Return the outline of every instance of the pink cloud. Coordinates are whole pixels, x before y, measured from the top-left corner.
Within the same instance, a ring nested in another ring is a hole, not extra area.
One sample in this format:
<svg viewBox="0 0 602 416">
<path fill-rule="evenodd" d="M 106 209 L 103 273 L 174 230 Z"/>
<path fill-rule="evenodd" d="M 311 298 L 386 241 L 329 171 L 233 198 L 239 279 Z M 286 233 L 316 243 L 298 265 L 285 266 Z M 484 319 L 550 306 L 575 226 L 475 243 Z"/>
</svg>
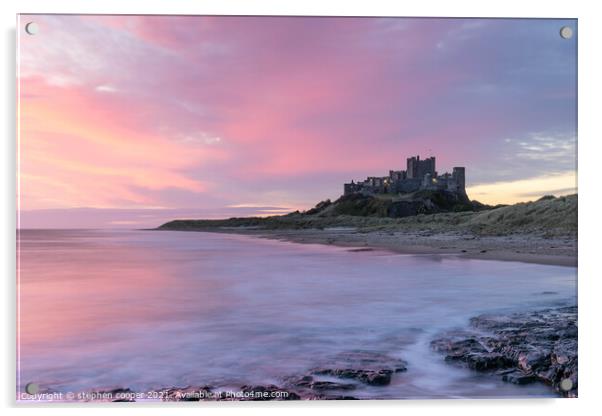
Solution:
<svg viewBox="0 0 602 416">
<path fill-rule="evenodd" d="M 378 174 L 404 167 L 406 156 L 431 153 L 437 155 L 440 170 L 460 164 L 474 165 L 499 153 L 499 140 L 530 127 L 539 115 L 528 117 L 523 97 L 515 97 L 489 79 L 495 70 L 474 53 L 487 54 L 489 38 L 481 42 L 480 34 L 504 33 L 498 23 L 455 20 L 336 18 L 271 18 L 167 16 L 38 16 L 45 38 L 27 37 L 20 44 L 22 100 L 22 192 L 28 206 L 40 208 L 67 206 L 172 206 L 176 200 L 179 207 L 220 206 L 258 200 L 278 206 L 312 205 L 318 196 L 337 197 L 341 178 L 350 179 L 353 175 Z M 308 191 L 318 175 L 320 189 Z"/>
<path fill-rule="evenodd" d="M 132 103 L 125 97 L 99 97 L 98 93 L 79 86 L 63 87 L 49 86 L 41 80 L 31 78 L 23 82 L 23 95 L 20 103 L 21 119 L 20 141 L 21 145 L 21 172 L 24 209 L 67 206 L 112 206 L 116 204 L 135 205 L 156 205 L 162 201 L 153 201 L 141 191 L 169 188 L 178 188 L 193 192 L 207 191 L 209 185 L 201 179 L 191 177 L 183 173 L 187 168 L 201 164 L 204 159 L 221 157 L 213 148 L 192 146 L 172 138 L 158 135 L 138 120 L 138 115 L 149 109 L 141 102 Z"/>
</svg>

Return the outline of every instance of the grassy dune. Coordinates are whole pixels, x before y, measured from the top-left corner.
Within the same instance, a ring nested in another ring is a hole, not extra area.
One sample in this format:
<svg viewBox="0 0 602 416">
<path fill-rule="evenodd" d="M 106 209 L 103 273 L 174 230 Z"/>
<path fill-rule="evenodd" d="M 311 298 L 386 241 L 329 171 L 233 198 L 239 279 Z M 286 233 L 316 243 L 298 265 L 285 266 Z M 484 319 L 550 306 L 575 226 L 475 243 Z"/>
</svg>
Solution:
<svg viewBox="0 0 602 416">
<path fill-rule="evenodd" d="M 284 230 L 289 229 L 320 229 L 332 227 L 355 227 L 360 232 L 381 231 L 401 231 L 462 232 L 485 235 L 535 234 L 543 236 L 577 236 L 577 194 L 563 197 L 546 197 L 534 202 L 521 203 L 481 211 L 422 214 L 401 218 L 393 218 L 374 216 L 363 216 L 345 215 L 323 216 L 319 214 L 295 213 L 280 216 L 235 218 L 220 220 L 175 220 L 162 225 L 159 230 L 206 231 L 230 229 Z"/>
<path fill-rule="evenodd" d="M 556 198 L 545 198 L 535 202 L 522 203 L 476 213 L 464 224 L 472 230 L 492 234 L 504 234 L 510 232 L 534 232 L 558 235 L 577 235 L 577 194 L 568 196 Z"/>
</svg>

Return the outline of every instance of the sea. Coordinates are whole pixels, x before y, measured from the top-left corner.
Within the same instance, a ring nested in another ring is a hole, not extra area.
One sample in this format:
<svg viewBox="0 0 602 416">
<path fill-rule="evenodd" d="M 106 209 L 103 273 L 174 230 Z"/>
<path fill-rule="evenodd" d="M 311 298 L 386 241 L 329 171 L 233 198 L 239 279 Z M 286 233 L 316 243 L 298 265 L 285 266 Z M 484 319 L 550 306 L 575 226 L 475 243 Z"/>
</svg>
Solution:
<svg viewBox="0 0 602 416">
<path fill-rule="evenodd" d="M 302 375 L 339 354 L 357 351 L 384 354 L 407 361 L 407 372 L 396 373 L 388 386 L 370 386 L 359 383 L 352 396 L 364 399 L 400 399 L 556 397 L 556 393 L 545 384 L 513 385 L 495 377 L 445 362 L 444 356 L 431 350 L 430 341 L 444 332 L 468 326 L 470 318 L 483 313 L 505 313 L 576 304 L 577 268 L 502 261 L 465 259 L 452 255 L 408 255 L 377 250 L 361 251 L 326 245 L 292 243 L 252 236 L 218 233 L 138 230 L 19 230 L 18 235 L 17 397 L 20 401 L 26 385 L 34 383 L 39 391 L 70 393 L 97 391 L 120 388 L 142 393 L 173 387 L 210 385 L 225 390 L 247 385 L 279 385 L 292 376 Z"/>
</svg>

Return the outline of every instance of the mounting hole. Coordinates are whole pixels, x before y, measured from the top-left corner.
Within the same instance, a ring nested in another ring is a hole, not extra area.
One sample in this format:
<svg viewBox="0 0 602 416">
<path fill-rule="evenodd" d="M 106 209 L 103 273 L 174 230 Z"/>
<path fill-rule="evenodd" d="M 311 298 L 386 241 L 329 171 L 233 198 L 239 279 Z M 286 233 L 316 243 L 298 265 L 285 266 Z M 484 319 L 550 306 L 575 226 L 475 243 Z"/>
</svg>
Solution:
<svg viewBox="0 0 602 416">
<path fill-rule="evenodd" d="M 560 30 L 560 36 L 564 39 L 568 39 L 572 38 L 573 34 L 573 31 L 571 27 L 567 26 L 563 26 Z"/>
<path fill-rule="evenodd" d="M 27 394 L 34 395 L 38 393 L 39 389 L 39 388 L 38 384 L 34 383 L 29 383 L 25 386 L 25 390 Z"/>
<path fill-rule="evenodd" d="M 560 383 L 560 388 L 564 391 L 570 391 L 573 387 L 573 383 L 571 379 L 565 378 L 567 379 L 563 379 Z"/>
<path fill-rule="evenodd" d="M 38 33 L 39 29 L 39 27 L 37 23 L 33 22 L 30 22 L 25 25 L 25 29 L 26 33 L 30 35 L 34 35 Z"/>
</svg>

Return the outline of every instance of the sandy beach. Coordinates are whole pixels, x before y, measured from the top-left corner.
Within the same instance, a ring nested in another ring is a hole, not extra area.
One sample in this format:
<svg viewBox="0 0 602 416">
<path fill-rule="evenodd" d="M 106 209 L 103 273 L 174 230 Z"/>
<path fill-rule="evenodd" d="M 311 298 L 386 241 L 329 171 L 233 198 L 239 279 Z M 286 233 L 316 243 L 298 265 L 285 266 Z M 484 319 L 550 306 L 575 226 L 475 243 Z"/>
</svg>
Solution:
<svg viewBox="0 0 602 416">
<path fill-rule="evenodd" d="M 351 227 L 316 229 L 286 230 L 269 230 L 239 227 L 233 228 L 223 227 L 209 232 L 222 232 L 255 235 L 259 237 L 308 244 L 321 244 L 348 247 L 352 250 L 388 250 L 404 254 L 443 254 L 485 260 L 514 261 L 530 263 L 573 267 L 577 267 L 577 240 L 571 237 L 544 237 L 520 234 L 505 236 L 479 236 L 463 233 L 399 232 L 385 232 L 379 231 L 361 232 Z"/>
</svg>

